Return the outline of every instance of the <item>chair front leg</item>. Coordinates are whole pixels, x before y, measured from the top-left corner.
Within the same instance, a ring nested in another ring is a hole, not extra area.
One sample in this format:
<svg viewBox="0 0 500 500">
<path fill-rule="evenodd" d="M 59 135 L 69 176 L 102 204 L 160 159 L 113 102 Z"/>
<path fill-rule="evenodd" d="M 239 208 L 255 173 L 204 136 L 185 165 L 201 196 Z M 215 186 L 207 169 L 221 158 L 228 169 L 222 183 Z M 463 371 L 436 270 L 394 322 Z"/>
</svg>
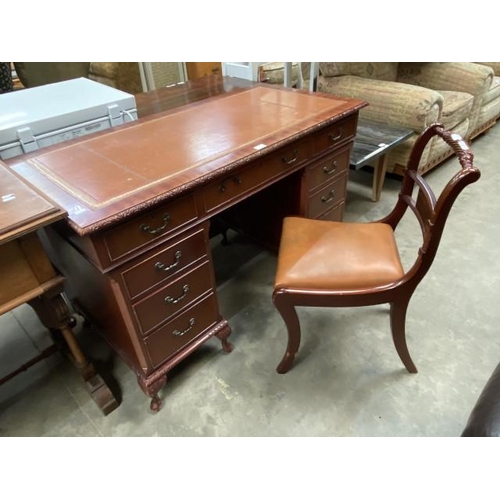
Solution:
<svg viewBox="0 0 500 500">
<path fill-rule="evenodd" d="M 277 368 L 278 373 L 283 374 L 289 371 L 294 363 L 295 357 L 300 345 L 301 336 L 299 320 L 293 303 L 290 295 L 283 291 L 278 291 L 273 294 L 273 302 L 278 311 L 281 315 L 287 328 L 288 334 L 288 341 L 287 348 L 283 357 Z"/>
<path fill-rule="evenodd" d="M 417 369 L 410 356 L 407 345 L 405 332 L 406 314 L 411 295 L 401 300 L 396 301 L 390 304 L 390 321 L 393 341 L 397 352 L 406 369 L 411 373 L 417 373 Z"/>
</svg>

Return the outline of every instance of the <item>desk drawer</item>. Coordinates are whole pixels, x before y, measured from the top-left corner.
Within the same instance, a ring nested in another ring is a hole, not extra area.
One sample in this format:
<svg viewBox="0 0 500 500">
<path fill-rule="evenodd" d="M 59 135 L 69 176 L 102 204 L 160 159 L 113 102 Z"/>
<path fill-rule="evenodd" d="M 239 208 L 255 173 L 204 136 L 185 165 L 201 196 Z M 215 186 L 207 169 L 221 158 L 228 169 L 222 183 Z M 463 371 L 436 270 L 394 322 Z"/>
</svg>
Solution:
<svg viewBox="0 0 500 500">
<path fill-rule="evenodd" d="M 207 212 L 214 210 L 230 201 L 240 197 L 260 184 L 262 175 L 257 162 L 250 167 L 245 168 L 230 174 L 210 184 L 203 189 L 203 196 L 205 208 Z"/>
<path fill-rule="evenodd" d="M 144 335 L 164 321 L 199 298 L 199 296 L 212 288 L 212 284 L 209 261 L 190 272 L 180 277 L 173 282 L 141 301 L 134 305 L 133 309 L 141 330 Z"/>
<path fill-rule="evenodd" d="M 316 218 L 323 213 L 329 210 L 339 203 L 344 201 L 347 181 L 347 175 L 343 175 L 333 182 L 327 185 L 315 194 L 309 198 L 308 203 L 307 216 L 311 218 Z"/>
<path fill-rule="evenodd" d="M 313 191 L 322 185 L 330 182 L 339 175 L 344 174 L 347 172 L 349 166 L 350 150 L 350 145 L 333 154 L 321 159 L 308 168 L 308 188 L 309 192 Z"/>
<path fill-rule="evenodd" d="M 289 169 L 299 166 L 310 159 L 312 156 L 312 141 L 308 140 L 304 140 L 299 143 L 284 147 L 262 158 L 262 162 L 261 166 L 263 181 L 266 177 L 270 178 L 283 173 Z"/>
<path fill-rule="evenodd" d="M 194 305 L 182 314 L 153 333 L 144 341 L 153 367 L 153 369 L 167 360 L 199 335 L 212 326 L 216 324 L 219 319 L 216 300 L 214 295 L 210 294 L 200 302 Z"/>
<path fill-rule="evenodd" d="M 322 130 L 314 136 L 314 154 L 316 155 L 329 150 L 346 141 L 352 140 L 354 138 L 356 131 L 357 115 L 354 115 L 341 120 L 338 122 Z"/>
<path fill-rule="evenodd" d="M 317 219 L 324 220 L 341 222 L 343 220 L 343 216 L 345 205 L 346 204 L 342 202 L 336 206 L 331 210 L 315 218 Z"/>
<path fill-rule="evenodd" d="M 170 243 L 168 247 L 164 248 L 160 251 L 156 250 L 154 254 L 150 256 L 136 264 L 129 267 L 124 271 L 120 271 L 124 283 L 131 301 L 142 293 L 179 273 L 192 263 L 206 255 L 206 247 L 203 228 L 199 228 L 196 232 L 192 233 L 180 240 Z"/>
<path fill-rule="evenodd" d="M 104 233 L 104 241 L 110 260 L 113 261 L 154 240 L 162 237 L 177 228 L 188 222 L 193 221 L 197 218 L 197 211 L 194 196 L 189 195 L 166 203 L 159 207 L 142 213 L 128 221 Z"/>
</svg>

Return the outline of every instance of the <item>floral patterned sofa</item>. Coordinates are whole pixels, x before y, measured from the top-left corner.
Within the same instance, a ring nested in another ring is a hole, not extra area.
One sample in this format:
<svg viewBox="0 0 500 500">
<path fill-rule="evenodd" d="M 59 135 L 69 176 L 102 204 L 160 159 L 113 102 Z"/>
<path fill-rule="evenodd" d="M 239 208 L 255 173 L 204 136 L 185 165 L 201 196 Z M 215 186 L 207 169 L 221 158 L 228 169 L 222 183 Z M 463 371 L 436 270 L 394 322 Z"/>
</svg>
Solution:
<svg viewBox="0 0 500 500">
<path fill-rule="evenodd" d="M 361 117 L 379 122 L 411 128 L 416 132 L 415 136 L 389 153 L 387 171 L 402 174 L 417 136 L 429 125 L 434 122 L 442 122 L 446 128 L 468 139 L 472 137 L 472 133 L 479 129 L 483 101 L 492 85 L 494 75 L 491 67 L 473 63 L 429 63 L 321 62 L 317 90 L 342 96 L 359 98 L 367 101 L 369 105 L 360 112 Z M 433 168 L 453 153 L 443 141 L 431 141 L 422 156 L 419 171 L 424 173 Z M 304 80 L 309 76 L 304 74 Z M 303 67 L 305 73 L 308 69 Z"/>
</svg>

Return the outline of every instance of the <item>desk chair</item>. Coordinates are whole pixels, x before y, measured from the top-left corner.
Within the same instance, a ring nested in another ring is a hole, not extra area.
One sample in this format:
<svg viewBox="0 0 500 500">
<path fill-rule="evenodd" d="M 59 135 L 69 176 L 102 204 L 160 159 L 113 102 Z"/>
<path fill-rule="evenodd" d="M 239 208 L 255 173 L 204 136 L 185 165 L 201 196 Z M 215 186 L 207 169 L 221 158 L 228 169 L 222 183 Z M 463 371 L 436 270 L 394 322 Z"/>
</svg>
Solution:
<svg viewBox="0 0 500 500">
<path fill-rule="evenodd" d="M 286 324 L 288 331 L 288 345 L 283 358 L 277 368 L 278 373 L 286 373 L 292 366 L 300 344 L 300 326 L 295 306 L 336 307 L 365 306 L 386 303 L 390 303 L 390 322 L 394 344 L 403 364 L 410 373 L 416 373 L 417 369 L 410 356 L 405 339 L 405 320 L 408 305 L 414 291 L 429 269 L 434 259 L 448 215 L 457 197 L 467 185 L 480 179 L 480 171 L 473 166 L 473 155 L 465 141 L 458 135 L 445 130 L 441 124 L 433 124 L 423 132 L 414 145 L 396 204 L 391 213 L 380 221 L 368 223 L 350 223 L 315 220 L 296 217 L 285 218 L 278 256 L 278 262 L 273 295 L 273 302 Z M 458 158 L 461 168 L 446 185 L 437 199 L 433 191 L 417 170 L 422 153 L 429 142 L 440 138 L 447 142 L 453 149 Z M 400 259 L 394 232 L 408 207 L 413 211 L 420 225 L 423 241 L 412 267 L 405 273 Z"/>
</svg>

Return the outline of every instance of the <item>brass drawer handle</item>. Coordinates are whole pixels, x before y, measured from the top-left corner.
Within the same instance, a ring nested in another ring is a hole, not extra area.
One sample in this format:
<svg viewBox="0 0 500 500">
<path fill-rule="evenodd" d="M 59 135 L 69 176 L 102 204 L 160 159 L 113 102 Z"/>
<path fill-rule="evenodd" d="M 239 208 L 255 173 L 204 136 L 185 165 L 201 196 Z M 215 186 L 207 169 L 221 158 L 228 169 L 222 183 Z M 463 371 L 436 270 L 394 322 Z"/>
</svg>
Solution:
<svg viewBox="0 0 500 500">
<path fill-rule="evenodd" d="M 155 268 L 162 271 L 167 272 L 176 267 L 180 262 L 180 260 L 182 256 L 181 250 L 177 250 L 175 254 L 175 262 L 169 265 L 168 266 L 160 262 L 156 262 L 155 264 Z"/>
<path fill-rule="evenodd" d="M 184 330 L 183 331 L 175 330 L 172 333 L 172 335 L 177 336 L 182 336 L 191 330 L 195 323 L 195 319 L 193 318 L 192 317 L 189 321 L 189 326 Z"/>
<path fill-rule="evenodd" d="M 293 156 L 291 159 L 287 159 L 284 155 L 282 158 L 282 162 L 286 164 L 286 165 L 290 165 L 294 163 L 298 160 L 298 151 L 296 148 L 293 152 Z"/>
<path fill-rule="evenodd" d="M 334 142 L 340 139 L 343 135 L 343 127 L 339 127 L 339 131 L 337 136 L 333 136 L 333 134 L 331 133 L 328 134 L 328 136 L 332 142 Z"/>
<path fill-rule="evenodd" d="M 226 184 L 226 180 L 223 180 L 219 186 L 219 190 L 222 194 L 223 193 L 227 190 Z M 242 180 L 239 177 L 235 176 L 230 179 L 237 185 L 241 185 L 242 184 Z"/>
<path fill-rule="evenodd" d="M 326 175 L 331 175 L 336 172 L 337 168 L 338 165 L 336 159 L 333 163 L 333 166 L 330 170 L 326 164 L 323 168 L 324 173 L 328 174 Z"/>
<path fill-rule="evenodd" d="M 321 199 L 322 202 L 325 203 L 329 203 L 333 201 L 334 199 L 334 190 L 332 189 L 329 193 L 328 199 L 326 196 L 322 196 Z"/>
<path fill-rule="evenodd" d="M 155 235 L 161 232 L 166 229 L 167 226 L 170 218 L 170 215 L 167 213 L 162 216 L 162 219 L 164 223 L 162 226 L 155 228 L 157 229 L 153 229 L 148 225 L 143 223 L 140 227 L 141 231 L 146 232 L 150 234 Z"/>
<path fill-rule="evenodd" d="M 174 298 L 170 296 L 165 297 L 164 301 L 167 303 L 172 304 L 176 304 L 183 300 L 186 296 L 189 291 L 189 287 L 186 283 L 182 289 L 184 293 L 176 298 Z"/>
</svg>

